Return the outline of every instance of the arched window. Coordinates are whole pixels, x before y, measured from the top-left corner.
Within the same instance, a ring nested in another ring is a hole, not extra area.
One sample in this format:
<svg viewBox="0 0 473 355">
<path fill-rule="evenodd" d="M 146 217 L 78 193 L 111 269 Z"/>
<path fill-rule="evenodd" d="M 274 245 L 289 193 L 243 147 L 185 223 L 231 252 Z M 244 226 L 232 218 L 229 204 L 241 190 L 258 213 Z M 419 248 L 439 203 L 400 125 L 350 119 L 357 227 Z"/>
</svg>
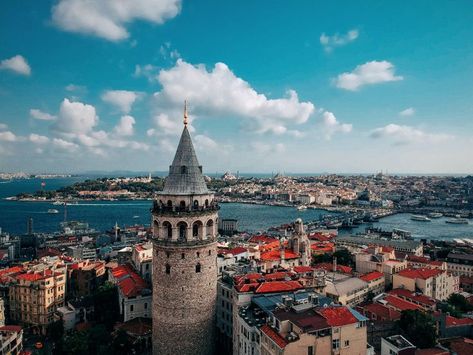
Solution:
<svg viewBox="0 0 473 355">
<path fill-rule="evenodd" d="M 159 225 L 158 221 L 154 220 L 153 223 L 153 236 L 158 237 Z"/>
<path fill-rule="evenodd" d="M 178 223 L 177 228 L 178 226 L 179 236 L 179 240 L 181 241 L 185 241 L 187 238 L 187 227 L 188 229 L 187 223 L 186 223 L 182 221 Z"/>
<path fill-rule="evenodd" d="M 200 273 L 201 271 L 201 265 L 199 262 L 197 265 L 196 263 L 196 267 L 195 270 L 196 268 L 196 273 Z"/>
<path fill-rule="evenodd" d="M 199 203 L 198 200 L 194 200 L 193 204 L 194 208 L 198 208 L 199 207 Z"/>
<path fill-rule="evenodd" d="M 205 201 L 205 205 L 207 208 L 209 204 L 209 200 L 207 198 Z"/>
<path fill-rule="evenodd" d="M 171 223 L 167 221 L 164 221 L 162 225 L 164 233 L 164 235 L 163 235 L 165 238 L 172 239 L 173 234 L 172 227 Z"/>
<path fill-rule="evenodd" d="M 211 256 L 211 250 L 209 250 L 208 253 L 209 256 Z"/>
<path fill-rule="evenodd" d="M 206 233 L 207 237 L 212 237 L 214 233 L 214 223 L 212 219 L 211 219 L 207 221 L 206 226 Z"/>
<path fill-rule="evenodd" d="M 199 259 L 200 256 L 200 252 L 197 252 L 196 255 Z"/>
<path fill-rule="evenodd" d="M 182 259 L 185 259 L 185 253 L 182 253 L 181 256 Z"/>
<path fill-rule="evenodd" d="M 170 274 L 171 270 L 171 266 L 168 264 L 165 265 L 165 270 L 166 274 Z"/>
<path fill-rule="evenodd" d="M 173 201 L 169 200 L 167 202 L 167 207 L 172 207 L 172 202 Z"/>
<path fill-rule="evenodd" d="M 195 221 L 192 226 L 192 234 L 194 238 L 197 238 L 202 239 L 203 223 L 200 221 Z"/>
<path fill-rule="evenodd" d="M 185 166 L 181 166 L 181 174 L 186 174 L 187 172 L 187 167 Z"/>
<path fill-rule="evenodd" d="M 180 208 L 185 208 L 186 206 L 186 205 L 185 201 L 181 200 L 183 201 L 180 201 Z"/>
</svg>

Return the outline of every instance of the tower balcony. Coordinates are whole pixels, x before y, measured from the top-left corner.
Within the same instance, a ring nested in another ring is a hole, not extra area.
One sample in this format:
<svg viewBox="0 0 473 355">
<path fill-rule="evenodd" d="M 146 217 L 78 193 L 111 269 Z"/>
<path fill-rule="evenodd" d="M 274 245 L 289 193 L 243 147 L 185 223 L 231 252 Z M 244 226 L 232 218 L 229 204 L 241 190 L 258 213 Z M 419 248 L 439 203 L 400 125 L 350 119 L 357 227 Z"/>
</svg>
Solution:
<svg viewBox="0 0 473 355">
<path fill-rule="evenodd" d="M 196 206 L 192 205 L 186 206 L 169 206 L 161 204 L 154 200 L 152 209 L 152 213 L 159 214 L 163 214 L 165 215 L 170 214 L 178 216 L 192 215 L 194 214 L 210 212 L 217 212 L 221 207 L 216 203 L 212 203 L 206 206 Z"/>
</svg>

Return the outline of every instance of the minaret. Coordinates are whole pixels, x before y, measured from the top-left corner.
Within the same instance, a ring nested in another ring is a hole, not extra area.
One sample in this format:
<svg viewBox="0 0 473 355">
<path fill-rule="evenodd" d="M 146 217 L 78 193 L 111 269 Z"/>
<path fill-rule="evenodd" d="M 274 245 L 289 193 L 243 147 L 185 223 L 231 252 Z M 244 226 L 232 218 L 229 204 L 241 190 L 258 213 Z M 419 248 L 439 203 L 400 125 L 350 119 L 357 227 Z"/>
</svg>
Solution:
<svg viewBox="0 0 473 355">
<path fill-rule="evenodd" d="M 186 102 L 184 112 L 184 127 L 176 153 L 165 182 L 163 191 L 158 194 L 152 208 L 153 246 L 153 355 L 162 355 L 213 354 L 215 347 L 215 318 L 217 283 L 217 255 L 216 228 L 218 221 L 218 207 L 213 194 L 207 187 L 191 139 L 187 126 L 188 122 Z"/>
</svg>

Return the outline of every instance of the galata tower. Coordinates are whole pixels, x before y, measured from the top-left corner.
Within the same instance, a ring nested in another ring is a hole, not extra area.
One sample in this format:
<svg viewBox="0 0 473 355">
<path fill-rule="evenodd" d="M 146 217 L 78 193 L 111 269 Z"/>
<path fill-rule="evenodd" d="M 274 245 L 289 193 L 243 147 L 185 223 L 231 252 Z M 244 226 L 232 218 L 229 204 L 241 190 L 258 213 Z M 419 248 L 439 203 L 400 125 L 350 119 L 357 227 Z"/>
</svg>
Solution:
<svg viewBox="0 0 473 355">
<path fill-rule="evenodd" d="M 218 206 L 214 199 L 214 195 L 208 189 L 202 173 L 187 126 L 187 111 L 185 107 L 184 112 L 184 127 L 174 159 L 165 182 L 163 191 L 159 193 L 153 205 L 152 213 L 153 243 L 153 355 L 180 355 L 195 354 L 210 355 L 214 353 L 215 345 L 215 317 L 217 285 L 217 244 L 216 240 L 218 217 Z"/>
</svg>

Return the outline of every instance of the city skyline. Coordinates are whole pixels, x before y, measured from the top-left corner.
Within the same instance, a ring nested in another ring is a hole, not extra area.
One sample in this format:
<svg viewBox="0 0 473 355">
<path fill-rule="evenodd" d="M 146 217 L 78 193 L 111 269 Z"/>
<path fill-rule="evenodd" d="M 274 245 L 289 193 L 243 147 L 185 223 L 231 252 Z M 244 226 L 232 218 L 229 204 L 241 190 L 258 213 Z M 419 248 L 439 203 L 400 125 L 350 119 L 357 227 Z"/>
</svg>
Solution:
<svg viewBox="0 0 473 355">
<path fill-rule="evenodd" d="M 387 170 L 393 173 L 471 173 L 473 130 L 471 98 L 473 69 L 472 16 L 466 1 L 444 4 L 440 8 L 420 0 L 407 9 L 396 2 L 352 4 L 346 1 L 330 5 L 301 2 L 296 6 L 274 1 L 270 7 L 262 3 L 236 3 L 142 0 L 118 5 L 114 2 L 92 3 L 87 8 L 81 0 L 63 0 L 28 4 L 20 2 L 2 4 L 0 27 L 3 45 L 0 49 L 0 171 L 57 172 L 109 171 L 118 170 L 165 171 L 177 145 L 183 118 L 183 100 L 189 100 L 189 128 L 206 174 L 224 170 L 267 173 L 281 171 L 302 172 L 364 173 Z"/>
</svg>

